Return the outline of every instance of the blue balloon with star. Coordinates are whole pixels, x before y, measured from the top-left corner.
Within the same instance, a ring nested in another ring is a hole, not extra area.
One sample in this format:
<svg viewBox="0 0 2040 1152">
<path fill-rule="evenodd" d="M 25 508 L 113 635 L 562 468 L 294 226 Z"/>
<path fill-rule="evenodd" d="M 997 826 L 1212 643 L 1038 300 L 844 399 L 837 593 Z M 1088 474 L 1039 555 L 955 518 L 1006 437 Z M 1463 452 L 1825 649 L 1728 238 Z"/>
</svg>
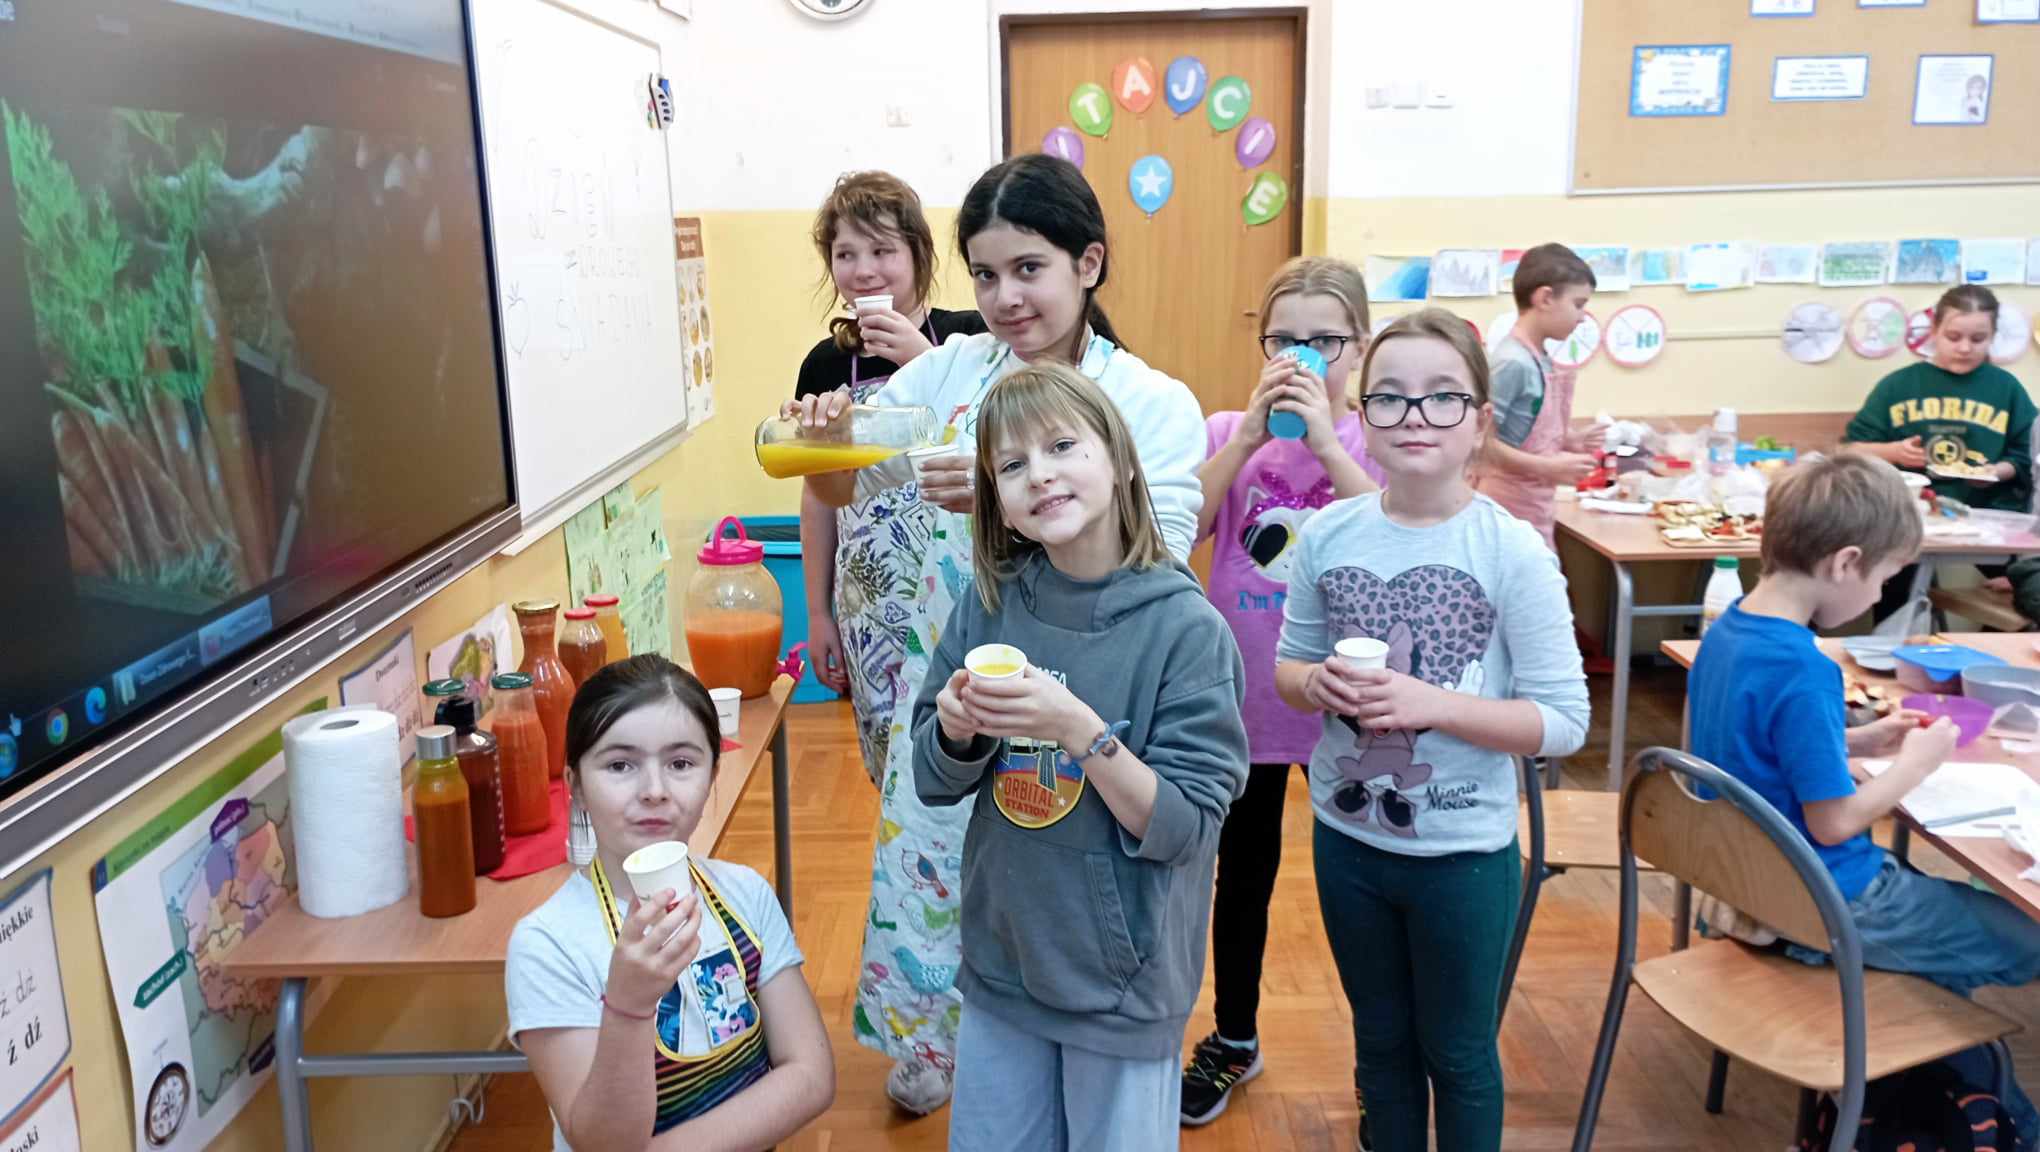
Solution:
<svg viewBox="0 0 2040 1152">
<path fill-rule="evenodd" d="M 1168 161 L 1158 154 L 1149 154 L 1136 160 L 1129 171 L 1128 184 L 1132 199 L 1144 214 L 1151 218 L 1173 195 L 1173 170 Z"/>
</svg>

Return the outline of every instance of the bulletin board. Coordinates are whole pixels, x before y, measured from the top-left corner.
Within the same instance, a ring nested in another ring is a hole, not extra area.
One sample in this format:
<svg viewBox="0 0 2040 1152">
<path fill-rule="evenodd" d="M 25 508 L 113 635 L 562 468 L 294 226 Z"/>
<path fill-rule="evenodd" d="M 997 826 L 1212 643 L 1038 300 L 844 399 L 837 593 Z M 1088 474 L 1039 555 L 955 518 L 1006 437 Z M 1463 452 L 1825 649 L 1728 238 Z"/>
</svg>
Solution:
<svg viewBox="0 0 2040 1152">
<path fill-rule="evenodd" d="M 1810 16 L 1753 16 L 1749 0 L 1581 0 L 1571 186 L 1573 193 L 1782 186 L 2040 181 L 2040 152 L 2031 145 L 2040 129 L 2040 24 L 1978 24 L 1976 0 L 1931 0 L 1918 7 L 1859 7 L 1858 0 L 1814 0 Z M 1635 48 L 1648 45 L 1727 45 L 1731 54 L 1726 99 L 1719 115 L 1631 116 Z M 1921 54 L 1993 56 L 1987 120 L 1980 125 L 1920 126 L 1913 123 L 1916 72 Z M 1777 57 L 1868 56 L 1867 83 L 1859 100 L 1773 101 L 1773 69 Z"/>
</svg>

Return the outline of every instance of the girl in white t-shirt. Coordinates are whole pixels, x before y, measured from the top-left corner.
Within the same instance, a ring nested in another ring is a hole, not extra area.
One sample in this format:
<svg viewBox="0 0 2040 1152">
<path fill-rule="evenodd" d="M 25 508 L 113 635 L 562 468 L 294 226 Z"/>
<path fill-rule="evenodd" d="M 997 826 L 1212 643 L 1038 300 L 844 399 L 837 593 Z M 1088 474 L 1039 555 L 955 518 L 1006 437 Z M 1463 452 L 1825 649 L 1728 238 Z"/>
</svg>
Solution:
<svg viewBox="0 0 2040 1152">
<path fill-rule="evenodd" d="M 605 667 L 580 686 L 568 717 L 567 784 L 593 824 L 598 858 L 516 926 L 509 945 L 506 976 L 510 1039 L 526 1054 L 555 1119 L 554 1152 L 587 1149 L 677 1150 L 704 1147 L 768 1147 L 792 1136 L 829 1106 L 834 1092 L 833 1058 L 823 1023 L 801 968 L 803 959 L 770 886 L 750 868 L 694 857 L 691 892 L 632 899 L 621 862 L 639 847 L 692 836 L 707 804 L 721 745 L 720 725 L 707 691 L 690 673 L 657 655 L 640 655 Z"/>
</svg>

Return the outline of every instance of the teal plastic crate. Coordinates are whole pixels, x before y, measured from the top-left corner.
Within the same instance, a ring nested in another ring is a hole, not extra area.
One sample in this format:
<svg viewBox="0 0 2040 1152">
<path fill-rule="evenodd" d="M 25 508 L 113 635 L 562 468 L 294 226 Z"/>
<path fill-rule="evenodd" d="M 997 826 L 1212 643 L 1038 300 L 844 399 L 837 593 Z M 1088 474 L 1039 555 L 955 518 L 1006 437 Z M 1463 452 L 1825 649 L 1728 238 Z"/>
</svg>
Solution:
<svg viewBox="0 0 2040 1152">
<path fill-rule="evenodd" d="M 749 539 L 763 544 L 765 552 L 764 564 L 779 586 L 783 604 L 782 653 L 807 640 L 808 607 L 806 603 L 798 516 L 750 516 L 740 518 Z M 801 703 L 835 700 L 839 696 L 816 678 L 812 658 L 791 698 L 792 702 Z"/>
</svg>

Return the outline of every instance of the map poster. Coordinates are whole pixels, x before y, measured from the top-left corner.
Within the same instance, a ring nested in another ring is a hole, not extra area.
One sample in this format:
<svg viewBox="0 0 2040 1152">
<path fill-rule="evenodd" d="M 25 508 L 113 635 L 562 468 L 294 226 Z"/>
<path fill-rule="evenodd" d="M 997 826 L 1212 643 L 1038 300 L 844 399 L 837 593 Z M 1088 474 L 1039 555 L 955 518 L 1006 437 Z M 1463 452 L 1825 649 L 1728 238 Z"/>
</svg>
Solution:
<svg viewBox="0 0 2040 1152">
<path fill-rule="evenodd" d="M 200 1152 L 216 1138 L 265 1081 L 274 1057 L 274 1012 L 279 982 L 236 980 L 220 971 L 220 958 L 289 900 L 296 887 L 281 729 L 271 732 L 122 841 L 94 866 L 92 877 L 100 936 L 131 1075 L 136 1147 L 158 1152 Z M 320 698 L 307 711 L 326 707 Z"/>
</svg>

